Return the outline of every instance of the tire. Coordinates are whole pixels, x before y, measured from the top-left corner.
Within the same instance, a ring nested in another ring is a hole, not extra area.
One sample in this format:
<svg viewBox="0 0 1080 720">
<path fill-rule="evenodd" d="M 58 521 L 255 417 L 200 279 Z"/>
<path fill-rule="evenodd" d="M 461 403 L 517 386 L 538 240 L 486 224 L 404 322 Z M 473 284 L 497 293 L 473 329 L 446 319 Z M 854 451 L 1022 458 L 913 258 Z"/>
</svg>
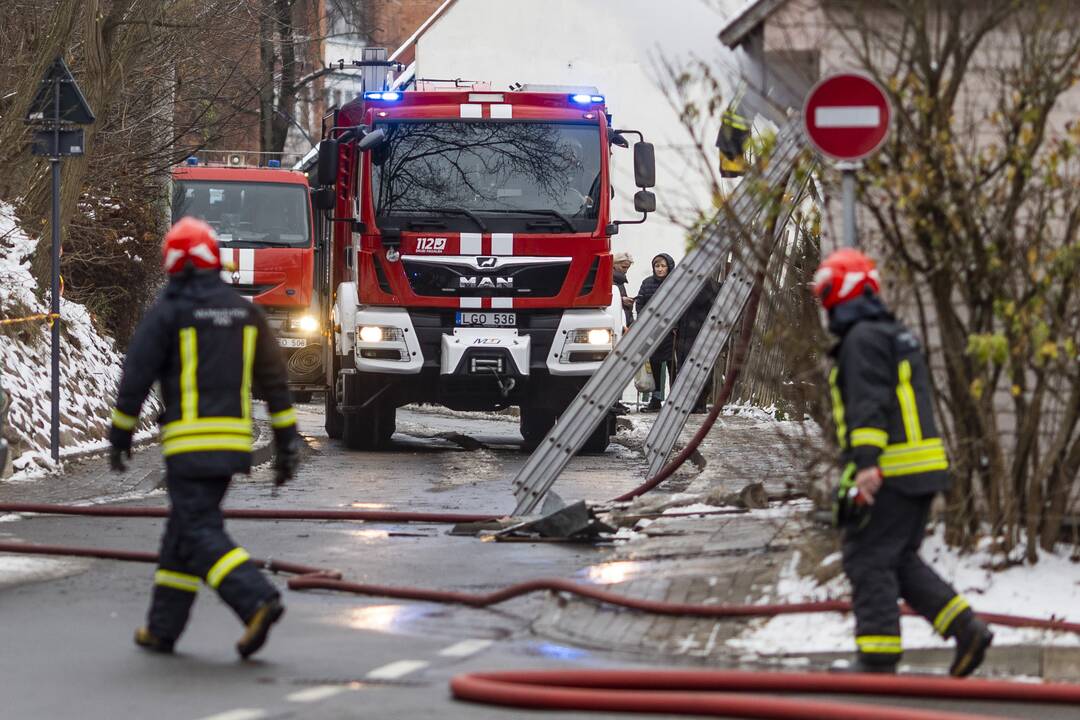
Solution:
<svg viewBox="0 0 1080 720">
<path fill-rule="evenodd" d="M 348 413 L 344 418 L 342 437 L 345 447 L 351 450 L 376 450 L 388 446 L 395 430 L 396 418 L 396 407 L 376 402 L 364 410 Z"/>
<path fill-rule="evenodd" d="M 341 439 L 343 434 L 344 424 L 344 419 L 337 409 L 336 383 L 337 381 L 337 363 L 335 363 L 334 374 L 331 382 L 324 395 L 324 426 L 329 438 L 334 439 Z"/>
<path fill-rule="evenodd" d="M 557 419 L 556 411 L 546 408 L 522 405 L 520 409 L 519 425 L 521 434 L 523 438 L 523 449 L 532 450 L 536 448 L 555 424 Z"/>
<path fill-rule="evenodd" d="M 599 424 L 599 425 L 587 439 L 579 452 L 586 454 L 603 454 L 610 443 L 610 437 L 614 434 L 615 428 L 615 418 L 614 414 L 609 412 Z"/>
</svg>

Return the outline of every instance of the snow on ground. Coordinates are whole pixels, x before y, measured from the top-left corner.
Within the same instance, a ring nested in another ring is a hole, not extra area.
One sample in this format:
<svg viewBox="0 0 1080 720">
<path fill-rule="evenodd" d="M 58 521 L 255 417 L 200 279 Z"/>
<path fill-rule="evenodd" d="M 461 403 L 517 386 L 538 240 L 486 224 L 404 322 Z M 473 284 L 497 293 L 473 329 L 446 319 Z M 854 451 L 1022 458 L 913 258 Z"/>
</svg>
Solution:
<svg viewBox="0 0 1080 720">
<path fill-rule="evenodd" d="M 0 556 L 0 588 L 60 578 L 78 573 L 85 569 L 91 561 L 86 559 L 70 559 L 48 558 L 32 556 L 12 556 Z"/>
<path fill-rule="evenodd" d="M 1064 553 L 1041 553 L 1037 565 L 1018 565 L 996 572 L 987 569 L 1002 559 L 999 555 L 993 556 L 985 546 L 974 553 L 962 555 L 944 544 L 942 528 L 938 528 L 923 544 L 921 556 L 966 598 L 976 610 L 1041 618 L 1062 618 L 1074 622 L 1080 621 L 1080 566 Z M 821 613 L 812 615 L 794 614 L 753 621 L 742 635 L 729 641 L 730 646 L 761 655 L 854 650 L 854 620 L 850 614 Z M 782 572 L 773 594 L 759 599 L 760 603 L 850 598 L 850 587 L 842 574 L 821 586 L 813 577 L 798 575 L 799 554 L 797 552 Z M 1080 636 L 1070 633 L 994 626 L 995 645 L 1046 644 L 1080 646 Z M 930 624 L 920 617 L 905 617 L 900 621 L 905 648 L 951 647 L 951 643 L 934 634 Z M 837 553 L 824 559 L 822 566 L 841 562 Z"/>
<path fill-rule="evenodd" d="M 61 299 L 62 332 L 61 355 L 61 456 L 104 449 L 113 398 L 123 358 L 116 350 L 112 340 L 98 333 L 85 306 Z M 10 408 L 4 432 L 12 446 L 13 480 L 31 479 L 52 467 L 50 455 L 50 329 L 44 321 L 31 321 L 14 325 L 0 326 L 0 382 L 9 398 Z M 30 258 L 36 243 L 19 228 L 12 206 L 0 201 L 0 318 L 17 318 L 48 312 L 47 298 L 44 302 L 35 295 L 37 284 L 30 270 Z"/>
</svg>

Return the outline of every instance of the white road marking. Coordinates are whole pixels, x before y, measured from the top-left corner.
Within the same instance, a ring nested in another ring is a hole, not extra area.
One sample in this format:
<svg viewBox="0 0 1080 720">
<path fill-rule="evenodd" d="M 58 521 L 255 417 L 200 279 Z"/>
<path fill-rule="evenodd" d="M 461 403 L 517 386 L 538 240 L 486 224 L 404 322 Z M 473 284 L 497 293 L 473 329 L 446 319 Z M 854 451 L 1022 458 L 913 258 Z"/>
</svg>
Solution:
<svg viewBox="0 0 1080 720">
<path fill-rule="evenodd" d="M 826 128 L 861 127 L 877 127 L 880 123 L 880 108 L 876 106 L 819 106 L 814 109 L 814 123 L 817 127 Z"/>
<path fill-rule="evenodd" d="M 371 671 L 366 675 L 366 679 L 377 680 L 390 680 L 397 679 L 403 676 L 424 668 L 428 666 L 430 662 L 417 660 L 400 660 L 388 664 Z"/>
<path fill-rule="evenodd" d="M 290 694 L 286 696 L 286 701 L 302 703 L 320 701 L 346 691 L 348 688 L 343 686 L 323 685 L 301 690 Z"/>
<path fill-rule="evenodd" d="M 267 711 L 261 709 L 241 708 L 201 718 L 201 720 L 259 720 L 268 716 Z"/>
<path fill-rule="evenodd" d="M 444 657 L 466 657 L 476 653 L 488 647 L 493 644 L 493 640 L 481 639 L 467 639 L 442 649 L 438 654 Z"/>
</svg>

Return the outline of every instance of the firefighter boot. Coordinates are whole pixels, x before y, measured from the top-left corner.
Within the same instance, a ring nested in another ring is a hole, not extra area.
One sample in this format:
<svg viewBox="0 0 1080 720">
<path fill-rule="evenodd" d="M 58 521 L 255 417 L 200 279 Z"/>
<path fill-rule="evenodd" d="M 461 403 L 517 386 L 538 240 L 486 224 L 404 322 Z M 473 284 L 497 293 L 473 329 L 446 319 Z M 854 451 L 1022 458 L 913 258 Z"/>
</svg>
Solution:
<svg viewBox="0 0 1080 720">
<path fill-rule="evenodd" d="M 965 677 L 973 672 L 983 662 L 987 648 L 992 644 L 993 634 L 989 629 L 970 609 L 966 609 L 955 621 L 956 630 L 954 635 L 956 642 L 956 647 L 954 659 L 949 671 L 953 677 Z"/>
<path fill-rule="evenodd" d="M 242 658 L 247 658 L 259 650 L 264 644 L 271 628 L 284 614 L 285 608 L 277 596 L 261 603 L 246 623 L 246 631 L 235 647 Z"/>
<path fill-rule="evenodd" d="M 134 637 L 134 641 L 138 646 L 151 651 L 166 654 L 173 653 L 174 641 L 160 638 L 151 633 L 149 629 L 145 627 L 139 627 L 136 631 Z"/>
</svg>

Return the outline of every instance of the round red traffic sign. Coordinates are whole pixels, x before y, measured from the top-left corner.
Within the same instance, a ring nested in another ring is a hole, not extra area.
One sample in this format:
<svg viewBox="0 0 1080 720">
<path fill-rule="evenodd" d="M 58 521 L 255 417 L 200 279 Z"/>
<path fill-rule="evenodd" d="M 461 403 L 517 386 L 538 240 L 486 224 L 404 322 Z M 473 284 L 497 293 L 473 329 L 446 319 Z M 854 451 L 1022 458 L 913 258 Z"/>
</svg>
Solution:
<svg viewBox="0 0 1080 720">
<path fill-rule="evenodd" d="M 884 90 L 871 79 L 856 73 L 841 73 L 824 78 L 812 88 L 807 97 L 803 113 L 803 122 L 808 139 L 822 153 L 837 160 L 852 161 L 867 157 L 879 148 L 887 136 L 891 118 L 891 109 Z"/>
</svg>

